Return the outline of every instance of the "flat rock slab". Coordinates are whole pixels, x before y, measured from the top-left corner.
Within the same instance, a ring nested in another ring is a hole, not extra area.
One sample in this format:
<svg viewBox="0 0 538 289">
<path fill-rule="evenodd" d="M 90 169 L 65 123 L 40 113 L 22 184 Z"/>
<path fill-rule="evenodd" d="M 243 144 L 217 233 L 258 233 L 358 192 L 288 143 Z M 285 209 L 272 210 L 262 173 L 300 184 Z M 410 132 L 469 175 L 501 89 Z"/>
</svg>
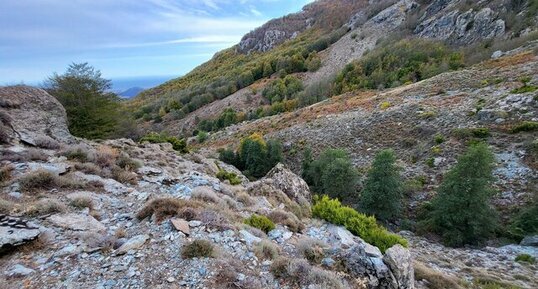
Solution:
<svg viewBox="0 0 538 289">
<path fill-rule="evenodd" d="M 101 232 L 106 230 L 106 227 L 92 216 L 79 214 L 70 213 L 68 214 L 57 214 L 52 216 L 47 219 L 56 226 L 67 229 L 75 231 L 92 231 Z"/>
<path fill-rule="evenodd" d="M 4 215 L 0 215 L 0 251 L 10 248 L 18 246 L 32 241 L 36 239 L 40 234 L 40 230 L 36 227 L 30 225 L 25 221 L 18 218 L 11 217 Z"/>
<path fill-rule="evenodd" d="M 175 229 L 187 235 L 190 235 L 190 231 L 189 222 L 183 219 L 177 219 L 175 218 L 170 220 Z"/>
<path fill-rule="evenodd" d="M 138 249 L 144 245 L 146 241 L 150 238 L 149 235 L 139 235 L 130 239 L 117 249 L 115 253 L 118 255 L 122 255 L 128 253 L 129 251 Z"/>
</svg>

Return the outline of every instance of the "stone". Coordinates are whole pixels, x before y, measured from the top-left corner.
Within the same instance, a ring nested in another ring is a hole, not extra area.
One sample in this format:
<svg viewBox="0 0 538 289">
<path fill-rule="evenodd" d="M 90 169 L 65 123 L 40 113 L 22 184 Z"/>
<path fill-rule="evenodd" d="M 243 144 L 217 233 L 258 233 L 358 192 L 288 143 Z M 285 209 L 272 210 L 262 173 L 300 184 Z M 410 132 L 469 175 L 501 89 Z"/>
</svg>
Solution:
<svg viewBox="0 0 538 289">
<path fill-rule="evenodd" d="M 333 225 L 329 225 L 328 230 L 331 235 L 332 238 L 342 246 L 349 247 L 353 246 L 357 244 L 354 239 L 355 237 L 349 231 L 342 227 Z"/>
<path fill-rule="evenodd" d="M 242 230 L 238 232 L 240 236 L 242 241 L 243 241 L 249 246 L 255 243 L 261 242 L 261 238 L 255 236 L 249 232 L 245 230 Z"/>
<path fill-rule="evenodd" d="M 22 85 L 12 86 L 0 87 L 0 102 L 8 104 L 0 106 L 0 111 L 9 117 L 8 123 L 9 127 L 8 135 L 11 143 L 25 143 L 35 146 L 38 139 L 47 137 L 62 142 L 70 142 L 74 140 L 68 129 L 66 111 L 56 98 L 52 96 L 42 89 Z"/>
<path fill-rule="evenodd" d="M 63 163 L 36 163 L 32 162 L 27 164 L 30 171 L 43 170 L 44 170 L 48 171 L 57 175 L 62 175 L 66 173 L 68 171 L 69 167 L 67 164 Z"/>
<path fill-rule="evenodd" d="M 28 243 L 38 238 L 41 232 L 38 228 L 32 225 L 21 219 L 0 214 L 0 252 Z"/>
<path fill-rule="evenodd" d="M 183 219 L 179 219 L 175 218 L 170 220 L 175 229 L 183 233 L 188 236 L 189 234 L 190 236 L 190 231 L 189 222 Z"/>
<path fill-rule="evenodd" d="M 138 249 L 143 246 L 150 237 L 148 236 L 150 235 L 139 235 L 130 239 L 126 242 L 119 248 L 115 251 L 116 255 L 120 255 L 125 254 L 130 251 Z"/>
<path fill-rule="evenodd" d="M 398 285 L 398 289 L 410 289 L 414 288 L 414 273 L 413 262 L 410 251 L 402 246 L 398 244 L 390 248 L 385 252 L 385 256 L 383 258 L 384 263 L 389 267 Z"/>
<path fill-rule="evenodd" d="M 289 198 L 295 201 L 299 202 L 300 199 L 305 200 L 311 200 L 311 193 L 308 184 L 301 178 L 295 174 L 284 165 L 279 162 L 275 167 L 268 172 L 265 178 L 272 179 L 272 184 L 277 188 L 284 192 Z"/>
<path fill-rule="evenodd" d="M 330 258 L 324 258 L 323 260 L 322 258 L 321 265 L 323 266 L 328 267 L 330 267 L 328 268 L 333 267 L 336 262 L 334 259 Z"/>
<path fill-rule="evenodd" d="M 195 220 L 191 220 L 193 221 L 189 221 L 188 224 L 189 226 L 194 228 L 197 227 L 201 226 L 203 223 L 201 221 Z"/>
<path fill-rule="evenodd" d="M 15 265 L 9 270 L 5 272 L 5 275 L 9 277 L 23 277 L 31 274 L 35 272 L 35 270 L 28 268 L 20 264 L 16 264 L 18 265 Z"/>
<path fill-rule="evenodd" d="M 528 236 L 523 239 L 520 243 L 521 246 L 529 246 L 538 247 L 538 235 L 533 235 L 535 236 Z"/>
<path fill-rule="evenodd" d="M 72 213 L 66 214 L 57 214 L 50 217 L 48 219 L 51 223 L 58 227 L 59 227 L 75 231 L 86 231 L 103 232 L 106 230 L 105 226 L 98 221 L 92 216 L 88 215 Z"/>
<path fill-rule="evenodd" d="M 499 50 L 498 50 L 494 52 L 493 53 L 491 57 L 493 59 L 497 59 L 503 56 L 503 52 Z"/>
</svg>

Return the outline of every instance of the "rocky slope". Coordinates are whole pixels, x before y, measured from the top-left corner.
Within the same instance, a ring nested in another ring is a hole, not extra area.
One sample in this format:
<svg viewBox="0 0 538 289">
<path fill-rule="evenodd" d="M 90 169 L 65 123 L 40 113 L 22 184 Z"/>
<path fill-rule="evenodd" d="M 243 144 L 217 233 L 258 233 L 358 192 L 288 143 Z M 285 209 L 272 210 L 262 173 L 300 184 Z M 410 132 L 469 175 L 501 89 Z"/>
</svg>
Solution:
<svg viewBox="0 0 538 289">
<path fill-rule="evenodd" d="M 251 183 L 231 166 L 195 154 L 179 155 L 167 144 L 137 144 L 129 140 L 111 140 L 98 143 L 70 138 L 71 144 L 61 141 L 43 148 L 32 147 L 17 137 L 1 147 L 2 181 L 0 201 L 0 269 L 0 288 L 280 288 L 414 288 L 412 260 L 408 250 L 398 245 L 382 253 L 345 229 L 309 217 L 310 192 L 305 182 L 282 165 L 277 165 L 265 178 Z M 0 100 L 4 103 L 14 95 L 26 95 L 27 114 L 32 116 L 47 115 L 37 103 L 49 102 L 51 111 L 63 111 L 50 95 L 27 87 L 12 87 L 3 90 Z M 243 224 L 243 220 L 254 213 L 274 216 L 278 226 L 266 233 Z M 207 240 L 215 247 L 211 258 L 186 258 L 185 253 L 188 244 L 195 240 Z M 242 183 L 234 186 L 215 177 L 221 169 L 238 173 Z M 18 112 L 17 106 L 3 106 L 3 113 L 12 117 L 11 124 L 15 128 L 26 120 L 14 117 Z M 52 131 L 65 126 L 65 118 L 60 117 L 47 124 Z M 38 138 L 46 136 L 40 127 L 28 126 L 28 133 Z M 317 249 L 315 261 L 307 262 L 305 252 Z M 288 277 L 275 277 L 275 267 L 288 272 Z"/>
</svg>

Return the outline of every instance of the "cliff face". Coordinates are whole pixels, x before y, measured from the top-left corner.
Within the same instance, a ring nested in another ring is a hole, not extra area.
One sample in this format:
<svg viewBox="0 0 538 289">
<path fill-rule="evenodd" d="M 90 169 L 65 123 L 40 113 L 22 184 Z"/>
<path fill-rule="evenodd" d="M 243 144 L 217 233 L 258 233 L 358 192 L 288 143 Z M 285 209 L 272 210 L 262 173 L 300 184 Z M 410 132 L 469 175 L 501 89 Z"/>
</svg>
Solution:
<svg viewBox="0 0 538 289">
<path fill-rule="evenodd" d="M 46 141 L 50 139 L 61 142 L 70 142 L 73 138 L 68 131 L 66 112 L 62 105 L 52 96 L 41 89 L 25 86 L 12 86 L 10 87 L 0 87 L 0 112 L 2 123 L 2 128 L 0 128 L 6 135 L 6 139 L 8 143 L 16 143 L 20 142 L 36 146 L 40 142 Z"/>
</svg>

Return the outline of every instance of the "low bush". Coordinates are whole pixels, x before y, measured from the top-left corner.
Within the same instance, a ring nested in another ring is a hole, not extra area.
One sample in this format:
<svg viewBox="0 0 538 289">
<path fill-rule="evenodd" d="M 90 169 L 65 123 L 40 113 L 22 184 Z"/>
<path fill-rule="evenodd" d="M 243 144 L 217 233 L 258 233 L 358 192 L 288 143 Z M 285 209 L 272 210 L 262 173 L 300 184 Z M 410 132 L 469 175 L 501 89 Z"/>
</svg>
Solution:
<svg viewBox="0 0 538 289">
<path fill-rule="evenodd" d="M 139 140 L 142 144 L 143 142 L 156 143 L 168 143 L 172 144 L 173 149 L 181 153 L 188 153 L 187 143 L 184 139 L 180 139 L 176 137 L 170 136 L 163 134 L 154 133 L 150 133 Z"/>
<path fill-rule="evenodd" d="M 516 262 L 522 262 L 526 263 L 533 264 L 536 262 L 536 259 L 530 255 L 528 254 L 519 254 L 515 259 Z"/>
<path fill-rule="evenodd" d="M 520 211 L 513 219 L 510 223 L 508 231 L 510 237 L 514 239 L 519 242 L 526 236 L 536 234 L 538 234 L 538 201 L 534 201 L 534 202 L 524 208 L 520 209 Z"/>
<path fill-rule="evenodd" d="M 143 220 L 147 218 L 151 218 L 155 214 L 155 218 L 158 222 L 163 220 L 164 218 L 177 215 L 180 208 L 186 205 L 185 201 L 173 198 L 160 198 L 152 200 L 145 204 L 143 208 L 135 215 L 138 220 Z"/>
<path fill-rule="evenodd" d="M 73 146 L 69 147 L 60 153 L 60 154 L 64 156 L 69 160 L 76 160 L 83 163 L 86 162 L 93 161 L 93 156 L 89 149 L 89 148 L 82 146 L 78 145 L 80 146 Z"/>
<path fill-rule="evenodd" d="M 143 165 L 142 161 L 131 158 L 128 154 L 124 153 L 120 153 L 117 159 L 116 160 L 116 165 L 123 169 L 128 170 L 135 170 L 143 166 Z"/>
<path fill-rule="evenodd" d="M 36 146 L 40 148 L 55 150 L 59 149 L 60 147 L 60 143 L 54 139 L 48 136 L 38 136 L 34 141 Z"/>
<path fill-rule="evenodd" d="M 305 259 L 314 264 L 319 264 L 325 257 L 325 252 L 324 250 L 329 246 L 320 240 L 309 238 L 305 238 L 300 240 L 299 240 L 296 247 L 298 251 Z"/>
<path fill-rule="evenodd" d="M 13 211 L 15 207 L 15 203 L 12 202 L 8 200 L 2 199 L 0 197 L 0 214 L 4 214 L 8 215 Z"/>
<path fill-rule="evenodd" d="M 184 246 L 181 253 L 183 259 L 199 258 L 212 257 L 214 253 L 214 247 L 212 243 L 206 240 L 194 240 L 194 241 Z"/>
<path fill-rule="evenodd" d="M 65 176 L 58 176 L 51 172 L 46 170 L 37 170 L 26 174 L 19 178 L 19 183 L 22 191 L 28 192 L 35 190 L 48 190 L 56 188 L 60 188 L 81 189 L 85 187 L 85 184 L 69 178 Z"/>
<path fill-rule="evenodd" d="M 525 121 L 523 122 L 518 124 L 514 126 L 511 130 L 512 133 L 526 132 L 530 132 L 537 131 L 538 129 L 538 122 L 532 121 Z"/>
<path fill-rule="evenodd" d="M 62 213 L 67 211 L 66 206 L 58 200 L 48 199 L 41 199 L 29 205 L 24 211 L 24 215 L 32 217 L 51 214 L 56 213 Z"/>
<path fill-rule="evenodd" d="M 84 193 L 78 193 L 71 196 L 69 204 L 74 207 L 80 209 L 88 208 L 91 210 L 93 209 L 94 205 L 92 197 L 88 194 Z"/>
<path fill-rule="evenodd" d="M 378 247 L 383 252 L 397 244 L 407 247 L 408 243 L 405 239 L 395 234 L 389 232 L 377 223 L 375 218 L 364 215 L 349 207 L 343 205 L 336 199 L 331 199 L 327 196 L 324 196 L 316 199 L 312 211 L 313 216 L 327 221 L 334 224 L 343 226 L 355 235 L 360 237 L 368 243 Z"/>
<path fill-rule="evenodd" d="M 241 179 L 235 173 L 231 172 L 227 172 L 227 171 L 223 169 L 219 169 L 219 171 L 216 176 L 222 181 L 227 180 L 229 181 L 231 185 L 237 185 L 241 184 Z"/>
<path fill-rule="evenodd" d="M 473 137 L 480 138 L 486 138 L 490 136 L 490 133 L 488 128 L 459 128 L 453 130 L 452 133 L 456 138 L 461 139 L 468 139 Z"/>
<path fill-rule="evenodd" d="M 0 185 L 10 180 L 11 179 L 13 168 L 14 170 L 13 166 L 9 165 L 2 165 L 0 168 Z"/>
<path fill-rule="evenodd" d="M 258 214 L 253 214 L 252 216 L 247 219 L 245 219 L 244 223 L 255 228 L 257 228 L 267 233 L 272 230 L 275 229 L 275 225 L 270 219 L 265 216 L 257 215 Z"/>
<path fill-rule="evenodd" d="M 276 277 L 284 280 L 293 284 L 298 285 L 302 288 L 328 288 L 341 289 L 345 288 L 344 286 L 335 273 L 327 271 L 311 266 L 307 260 L 303 259 L 291 259 L 283 257 L 278 257 L 272 264 L 269 271 Z"/>
<path fill-rule="evenodd" d="M 288 229 L 294 232 L 298 232 L 304 229 L 304 225 L 303 224 L 298 218 L 295 214 L 281 210 L 273 210 L 268 216 L 269 219 L 275 223 L 283 225 L 288 227 Z"/>
<path fill-rule="evenodd" d="M 273 260 L 277 258 L 279 254 L 279 250 L 278 246 L 271 242 L 272 241 L 263 240 L 257 244 L 254 248 L 254 252 L 259 259 L 262 260 Z"/>
</svg>

